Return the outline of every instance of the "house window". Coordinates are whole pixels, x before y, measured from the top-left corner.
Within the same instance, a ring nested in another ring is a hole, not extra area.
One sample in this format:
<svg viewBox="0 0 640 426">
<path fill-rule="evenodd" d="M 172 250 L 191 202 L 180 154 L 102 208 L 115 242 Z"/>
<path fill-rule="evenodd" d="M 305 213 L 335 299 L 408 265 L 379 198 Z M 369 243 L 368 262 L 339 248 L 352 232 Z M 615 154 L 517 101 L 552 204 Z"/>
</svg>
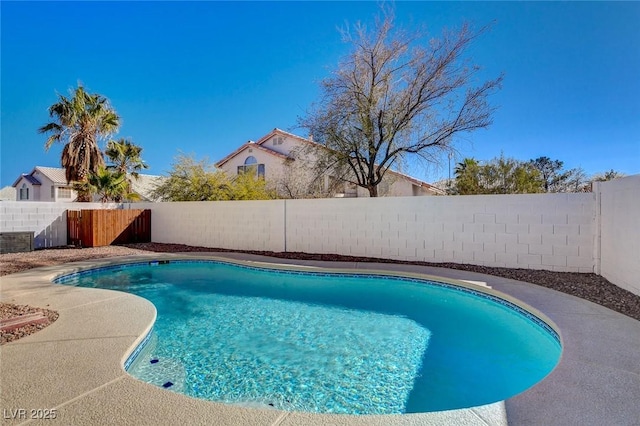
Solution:
<svg viewBox="0 0 640 426">
<path fill-rule="evenodd" d="M 58 188 L 58 197 L 61 198 L 67 198 L 67 199 L 72 197 L 71 190 L 71 188 L 67 187 L 60 187 L 62 188 Z"/>
<path fill-rule="evenodd" d="M 272 140 L 274 146 L 282 144 L 284 139 L 283 137 L 274 137 Z"/>
<path fill-rule="evenodd" d="M 252 173 L 259 177 L 263 177 L 264 179 L 265 173 L 265 164 L 258 164 L 256 158 L 252 156 L 250 156 L 245 159 L 244 165 L 238 166 L 237 171 L 238 174 L 248 173 Z"/>
<path fill-rule="evenodd" d="M 19 199 L 22 200 L 28 200 L 29 198 L 29 188 L 23 182 L 23 184 L 19 191 Z"/>
</svg>

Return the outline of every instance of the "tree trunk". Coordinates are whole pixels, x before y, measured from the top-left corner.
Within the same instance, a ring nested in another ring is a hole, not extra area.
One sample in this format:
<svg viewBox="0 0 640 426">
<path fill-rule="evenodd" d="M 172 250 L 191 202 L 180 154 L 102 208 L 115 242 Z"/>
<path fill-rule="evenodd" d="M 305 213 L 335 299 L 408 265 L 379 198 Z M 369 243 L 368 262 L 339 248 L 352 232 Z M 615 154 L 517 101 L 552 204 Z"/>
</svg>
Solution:
<svg viewBox="0 0 640 426">
<path fill-rule="evenodd" d="M 77 197 L 76 202 L 92 202 L 92 194 L 87 192 L 77 192 Z"/>
<path fill-rule="evenodd" d="M 369 186 L 366 188 L 370 191 L 369 192 L 370 197 L 378 197 L 378 190 L 377 185 L 371 185 L 373 186 Z"/>
</svg>

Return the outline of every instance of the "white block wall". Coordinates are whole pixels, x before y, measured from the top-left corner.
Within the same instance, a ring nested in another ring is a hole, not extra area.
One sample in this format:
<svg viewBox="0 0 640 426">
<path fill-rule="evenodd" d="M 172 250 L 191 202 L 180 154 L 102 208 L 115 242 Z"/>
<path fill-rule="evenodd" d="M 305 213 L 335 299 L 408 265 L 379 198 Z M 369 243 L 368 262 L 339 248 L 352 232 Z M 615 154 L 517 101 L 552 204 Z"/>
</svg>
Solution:
<svg viewBox="0 0 640 426">
<path fill-rule="evenodd" d="M 640 295 L 640 175 L 628 177 L 598 184 L 599 188 L 595 190 L 600 193 L 599 205 L 600 209 L 600 274 L 611 282 L 636 294 Z"/>
<path fill-rule="evenodd" d="M 0 232 L 29 231 L 34 231 L 34 248 L 39 248 L 63 246 L 67 244 L 67 210 L 95 209 L 108 208 L 118 208 L 122 205 L 114 204 L 90 203 L 58 203 L 54 202 L 2 201 L 0 205 Z"/>
<path fill-rule="evenodd" d="M 148 208 L 152 210 L 152 241 L 241 250 L 326 253 L 420 261 L 465 263 L 491 266 L 599 273 L 612 282 L 640 295 L 640 175 L 597 184 L 593 193 L 431 197 L 416 197 L 216 202 L 144 203 L 118 205 L 90 203 L 0 202 L 0 231 L 34 231 L 36 248 L 66 245 L 66 211 L 93 208 Z"/>
<path fill-rule="evenodd" d="M 527 195 L 493 196 L 417 197 L 362 199 L 287 200 L 286 205 L 286 251 L 295 251 L 376 257 L 415 261 L 468 263 L 480 265 L 582 272 L 593 272 L 595 208 L 595 194 L 533 194 Z"/>
<path fill-rule="evenodd" d="M 184 244 L 198 246 L 244 250 L 273 251 L 279 252 L 284 251 L 284 201 L 280 200 L 270 201 L 235 201 L 213 202 L 135 203 L 134 208 L 148 208 L 152 210 L 152 242 Z"/>
</svg>

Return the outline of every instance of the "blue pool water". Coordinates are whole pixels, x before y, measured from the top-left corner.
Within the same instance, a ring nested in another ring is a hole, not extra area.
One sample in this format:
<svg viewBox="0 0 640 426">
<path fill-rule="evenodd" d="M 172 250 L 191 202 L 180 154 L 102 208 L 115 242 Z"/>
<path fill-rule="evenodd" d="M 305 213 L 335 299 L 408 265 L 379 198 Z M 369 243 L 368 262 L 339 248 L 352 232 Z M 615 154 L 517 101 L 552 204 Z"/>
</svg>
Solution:
<svg viewBox="0 0 640 426">
<path fill-rule="evenodd" d="M 559 338 L 549 326 L 508 302 L 450 285 L 420 280 L 369 275 L 294 273 L 216 262 L 173 261 L 167 264 L 118 266 L 59 278 L 57 282 L 74 285 L 119 290 L 139 295 L 153 302 L 159 314 L 148 343 L 128 368 L 129 373 L 141 380 L 198 398 L 245 405 L 311 412 L 367 414 L 426 412 L 470 407 L 500 401 L 523 391 L 537 383 L 555 367 L 561 354 Z"/>
</svg>

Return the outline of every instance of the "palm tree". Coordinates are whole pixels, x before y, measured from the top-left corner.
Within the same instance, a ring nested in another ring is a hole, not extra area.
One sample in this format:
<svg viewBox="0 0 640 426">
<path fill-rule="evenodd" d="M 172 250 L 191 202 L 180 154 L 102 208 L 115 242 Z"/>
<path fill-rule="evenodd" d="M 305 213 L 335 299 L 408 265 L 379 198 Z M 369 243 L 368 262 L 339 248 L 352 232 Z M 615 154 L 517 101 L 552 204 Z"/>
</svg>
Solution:
<svg viewBox="0 0 640 426">
<path fill-rule="evenodd" d="M 137 179 L 140 171 L 149 167 L 141 158 L 142 147 L 133 144 L 130 140 L 123 138 L 116 140 L 110 140 L 104 153 L 112 164 L 113 165 L 107 167 L 120 172 L 127 173 Z"/>
<path fill-rule="evenodd" d="M 454 190 L 457 195 L 469 195 L 482 193 L 482 189 L 480 184 L 481 178 L 481 166 L 477 160 L 473 158 L 464 158 L 463 161 L 457 164 L 454 169 L 455 182 L 455 186 Z"/>
<path fill-rule="evenodd" d="M 98 196 L 101 202 L 121 202 L 125 200 L 130 200 L 132 201 L 139 200 L 139 195 L 129 191 L 129 184 L 126 178 L 126 174 L 118 171 L 113 171 L 101 166 L 96 173 L 90 173 L 85 181 L 76 184 L 74 187 L 79 193 L 94 194 Z"/>
<path fill-rule="evenodd" d="M 126 175 L 127 192 L 132 195 L 132 183 L 130 176 L 137 180 L 139 176 L 139 171 L 149 167 L 141 158 L 142 147 L 135 145 L 129 140 L 122 138 L 118 140 L 109 140 L 105 153 L 111 164 L 107 168 Z"/>
<path fill-rule="evenodd" d="M 59 94 L 59 101 L 49 107 L 49 116 L 55 120 L 39 128 L 39 133 L 51 133 L 45 144 L 45 149 L 49 149 L 57 141 L 65 144 L 62 151 L 61 162 L 66 172 L 66 178 L 68 182 L 75 181 L 81 183 L 85 182 L 90 173 L 96 173 L 100 167 L 104 165 L 103 155 L 99 147 L 99 142 L 115 132 L 119 126 L 119 117 L 109 103 L 108 99 L 98 94 L 91 94 L 85 91 L 81 84 L 71 94 L 70 98 Z M 81 192 L 78 199 L 83 201 L 89 199 L 88 194 Z"/>
</svg>

